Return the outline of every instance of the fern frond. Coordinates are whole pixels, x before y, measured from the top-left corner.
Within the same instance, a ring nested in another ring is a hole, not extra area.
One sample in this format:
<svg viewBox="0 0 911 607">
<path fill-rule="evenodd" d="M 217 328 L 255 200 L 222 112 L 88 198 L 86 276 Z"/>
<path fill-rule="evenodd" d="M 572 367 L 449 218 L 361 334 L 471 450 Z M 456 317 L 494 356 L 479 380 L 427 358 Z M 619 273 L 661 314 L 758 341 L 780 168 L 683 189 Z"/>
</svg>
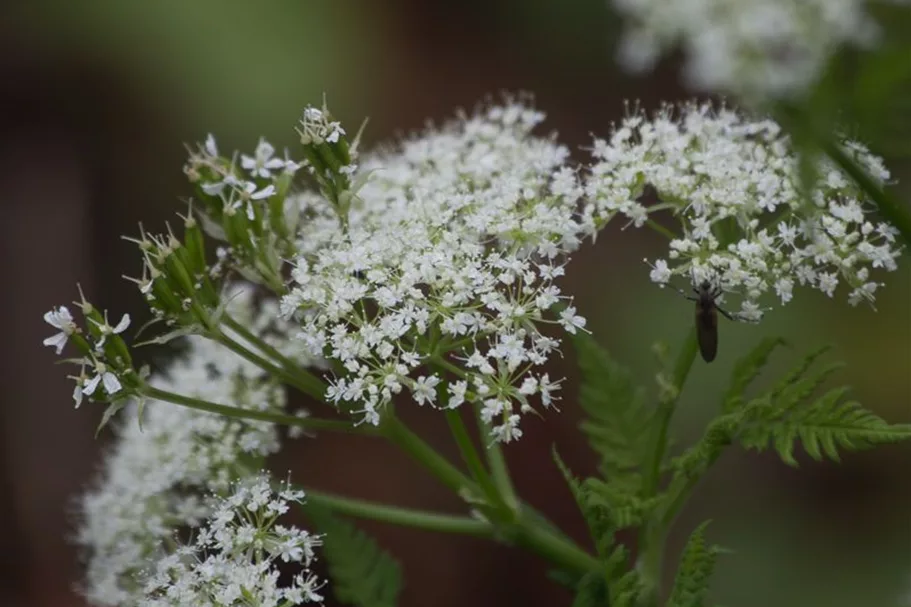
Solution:
<svg viewBox="0 0 911 607">
<path fill-rule="evenodd" d="M 833 389 L 806 406 L 783 409 L 775 407 L 757 408 L 746 422 L 740 432 L 740 442 L 747 448 L 762 450 L 771 445 L 786 464 L 796 467 L 798 463 L 794 455 L 794 448 L 798 439 L 809 456 L 818 461 L 826 459 L 840 461 L 839 449 L 850 451 L 911 439 L 911 425 L 892 425 L 854 401 L 842 401 L 848 389 L 842 387 Z"/>
<path fill-rule="evenodd" d="M 800 363 L 780 380 L 775 385 L 769 392 L 769 398 L 774 401 L 793 385 L 800 381 L 816 360 L 826 353 L 831 350 L 831 346 L 827 345 L 813 351 L 802 359 Z"/>
<path fill-rule="evenodd" d="M 628 492 L 625 487 L 618 486 L 614 483 L 595 478 L 588 478 L 582 483 L 583 498 L 590 509 L 604 509 L 609 515 L 615 527 L 621 529 L 640 526 L 657 507 L 662 501 L 662 496 L 645 499 L 638 495 Z"/>
<path fill-rule="evenodd" d="M 766 365 L 770 356 L 776 347 L 788 344 L 784 339 L 777 337 L 765 339 L 748 354 L 736 362 L 730 384 L 725 394 L 722 407 L 724 412 L 730 412 L 736 409 L 745 402 L 744 393 Z"/>
<path fill-rule="evenodd" d="M 559 456 L 555 447 L 552 451 L 553 459 L 564 477 L 580 512 L 584 519 L 595 544 L 598 555 L 605 556 L 614 543 L 614 537 L 618 528 L 615 523 L 609 509 L 598 507 L 592 504 L 589 494 L 589 490 L 585 488 L 584 483 L 575 477 Z"/>
<path fill-rule="evenodd" d="M 325 534 L 323 552 L 326 559 L 333 593 L 340 602 L 361 607 L 395 607 L 402 584 L 401 570 L 398 563 L 389 555 L 380 549 L 376 542 L 352 524 L 334 515 L 326 508 L 308 504 L 303 509 L 316 528 Z"/>
<path fill-rule="evenodd" d="M 731 444 L 733 438 L 737 433 L 743 414 L 735 413 L 720 416 L 711 421 L 699 441 L 672 460 L 671 467 L 674 473 L 675 480 L 693 478 L 704 474 L 711 465 L 717 460 L 724 448 Z"/>
<path fill-rule="evenodd" d="M 645 460 L 648 444 L 651 415 L 649 409 L 644 406 L 644 392 L 636 386 L 629 371 L 614 361 L 592 336 L 581 332 L 573 338 L 582 375 L 580 398 L 581 405 L 588 417 L 580 426 L 588 437 L 590 445 L 600 455 L 601 461 L 600 469 L 605 478 L 628 486 L 633 493 L 637 491 L 640 483 L 638 469 Z"/>
<path fill-rule="evenodd" d="M 707 521 L 695 529 L 688 540 L 681 558 L 674 584 L 667 607 L 704 607 L 710 587 L 710 579 L 713 572 L 718 555 L 721 551 L 720 547 L 708 544 L 705 537 L 705 530 L 709 522 Z"/>
</svg>

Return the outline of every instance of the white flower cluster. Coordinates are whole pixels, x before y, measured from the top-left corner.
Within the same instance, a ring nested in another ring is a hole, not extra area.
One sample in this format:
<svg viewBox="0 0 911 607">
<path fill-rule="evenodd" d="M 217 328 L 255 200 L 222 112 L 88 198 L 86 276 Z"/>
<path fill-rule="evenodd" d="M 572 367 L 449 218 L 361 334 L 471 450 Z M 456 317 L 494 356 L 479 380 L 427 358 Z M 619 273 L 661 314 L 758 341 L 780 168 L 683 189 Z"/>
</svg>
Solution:
<svg viewBox="0 0 911 607">
<path fill-rule="evenodd" d="M 791 300 L 794 284 L 813 286 L 831 297 L 842 280 L 852 289 L 848 296 L 850 303 L 873 299 L 879 283 L 870 280 L 870 269 L 895 270 L 900 249 L 895 242 L 895 228 L 869 217 L 869 205 L 853 181 L 832 164 L 821 159 L 814 164 L 819 180 L 808 197 L 802 187 L 801 161 L 777 124 L 769 120 L 752 120 L 729 109 L 694 104 L 665 108 L 651 118 L 635 111 L 616 128 L 610 140 L 596 140 L 594 150 L 595 161 L 585 184 L 586 195 L 599 224 L 618 213 L 641 226 L 654 211 L 667 210 L 681 223 L 682 233 L 671 241 L 668 256 L 653 263 L 652 280 L 665 285 L 675 274 L 698 284 L 706 280 L 726 291 L 739 291 L 743 297 L 740 318 L 755 321 L 761 316 L 758 299 L 773 288 L 783 304 Z M 855 142 L 845 142 L 844 149 L 876 179 L 884 183 L 890 176 L 880 160 Z M 659 204 L 646 208 L 639 200 L 647 184 L 657 189 Z"/>
<path fill-rule="evenodd" d="M 614 6 L 630 20 L 621 47 L 621 60 L 628 69 L 639 70 L 650 68 L 661 53 L 680 45 L 688 58 L 685 69 L 687 80 L 699 89 L 731 92 L 748 99 L 780 98 L 800 95 L 818 79 L 832 55 L 842 45 L 869 46 L 877 40 L 880 28 L 868 13 L 866 0 L 698 0 L 613 0 Z"/>
<path fill-rule="evenodd" d="M 232 482 L 253 464 L 280 448 L 276 428 L 270 423 L 225 417 L 153 400 L 145 405 L 141 420 L 137 420 L 137 407 L 132 406 L 116 428 L 116 440 L 105 457 L 100 483 L 81 498 L 82 521 L 77 540 L 86 550 L 88 558 L 85 594 L 92 603 L 100 605 L 134 605 L 142 589 L 135 576 L 151 562 L 170 554 L 168 543 L 177 529 L 198 527 L 214 510 L 208 495 L 228 492 Z M 186 355 L 173 363 L 167 373 L 153 376 L 149 381 L 152 387 L 235 407 L 279 412 L 284 408 L 284 392 L 264 371 L 215 343 L 200 337 L 189 337 Z M 274 304 L 253 315 L 249 296 L 241 295 L 231 301 L 228 311 L 246 320 L 254 331 L 273 324 Z"/>
<path fill-rule="evenodd" d="M 301 502 L 304 493 L 286 488 L 276 493 L 271 489 L 267 477 L 261 476 L 235 484 L 232 494 L 218 503 L 204 526 L 194 532 L 195 540 L 163 557 L 155 564 L 143 585 L 143 598 L 137 603 L 144 607 L 181 607 L 191 605 L 210 605 L 248 607 L 286 606 L 322 602 L 323 598 L 318 592 L 323 584 L 309 569 L 315 557 L 314 549 L 321 544 L 320 538 L 300 529 L 276 525 L 277 519 L 289 509 L 289 502 Z M 299 564 L 303 569 L 292 577 L 289 584 L 281 585 L 279 562 Z"/>
<path fill-rule="evenodd" d="M 540 327 L 551 322 L 572 333 L 585 325 L 572 306 L 555 313 L 557 304 L 566 299 L 554 282 L 562 274 L 566 256 L 593 227 L 577 213 L 582 189 L 563 188 L 567 181 L 575 184 L 572 171 L 564 165 L 569 151 L 551 140 L 530 135 L 544 115 L 516 101 L 480 112 L 402 143 L 400 148 L 363 159 L 359 167 L 346 167 L 361 184 L 344 218 L 324 198 L 308 193 L 297 199 L 303 215 L 289 293 L 281 303 L 286 316 L 300 319 L 301 336 L 313 356 L 324 355 L 341 363 L 345 371 L 330 387 L 328 398 L 362 414 L 367 423 L 379 424 L 381 408 L 403 390 L 418 403 L 455 408 L 464 402 L 477 402 L 495 440 L 507 442 L 520 436 L 520 415 L 533 409 L 529 398 L 536 395 L 544 407 L 551 407 L 559 383 L 536 371 L 559 348 L 559 338 L 543 334 Z"/>
</svg>

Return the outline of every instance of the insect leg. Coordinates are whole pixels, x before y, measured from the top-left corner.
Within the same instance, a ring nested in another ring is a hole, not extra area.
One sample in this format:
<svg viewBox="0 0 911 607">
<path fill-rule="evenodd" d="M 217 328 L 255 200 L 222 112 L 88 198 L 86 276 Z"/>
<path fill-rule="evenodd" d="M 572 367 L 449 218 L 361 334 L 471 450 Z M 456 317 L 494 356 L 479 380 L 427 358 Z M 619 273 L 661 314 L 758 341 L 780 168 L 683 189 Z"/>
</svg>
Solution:
<svg viewBox="0 0 911 607">
<path fill-rule="evenodd" d="M 686 299 L 692 301 L 698 301 L 699 298 L 688 295 L 683 291 L 679 288 L 675 286 L 668 283 L 669 284 L 662 285 L 672 289 Z"/>
</svg>

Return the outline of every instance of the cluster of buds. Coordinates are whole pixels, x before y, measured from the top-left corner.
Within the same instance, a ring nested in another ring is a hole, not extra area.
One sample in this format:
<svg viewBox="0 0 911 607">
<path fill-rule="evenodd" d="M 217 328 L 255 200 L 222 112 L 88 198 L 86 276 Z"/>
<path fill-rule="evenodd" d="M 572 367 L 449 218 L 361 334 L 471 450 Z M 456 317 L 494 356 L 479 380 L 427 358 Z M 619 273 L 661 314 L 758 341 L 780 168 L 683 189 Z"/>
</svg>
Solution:
<svg viewBox="0 0 911 607">
<path fill-rule="evenodd" d="M 196 188 L 205 228 L 211 235 L 228 245 L 218 251 L 221 262 L 230 266 L 249 280 L 264 284 L 277 293 L 282 291 L 281 260 L 293 253 L 296 214 L 286 212 L 286 201 L 294 175 L 302 165 L 294 160 L 274 158 L 275 148 L 261 139 L 253 156 L 241 155 L 239 168 L 236 155 L 230 159 L 220 156 L 214 139 L 211 135 L 191 153 L 183 171 Z"/>
<path fill-rule="evenodd" d="M 334 120 L 328 109 L 324 100 L 322 110 L 310 106 L 306 107 L 297 129 L 311 173 L 324 197 L 331 203 L 343 225 L 347 226 L 348 216 L 354 196 L 360 186 L 352 184 L 352 177 L 357 170 L 357 148 L 365 122 L 351 144 L 347 141 L 346 132 L 339 122 Z"/>
<path fill-rule="evenodd" d="M 169 227 L 166 235 L 147 235 L 143 229 L 138 239 L 126 238 L 138 245 L 144 259 L 142 279 L 134 279 L 156 318 L 165 322 L 168 326 L 213 328 L 216 321 L 212 318 L 219 304 L 220 294 L 215 283 L 222 270 L 220 264 L 210 267 L 207 261 L 203 233 L 191 210 L 183 219 L 185 229 L 183 243 L 176 237 Z"/>
<path fill-rule="evenodd" d="M 44 315 L 44 320 L 59 332 L 43 340 L 44 345 L 54 347 L 59 356 L 68 342 L 72 342 L 79 353 L 79 357 L 65 360 L 80 366 L 80 373 L 69 377 L 76 382 L 73 395 L 77 409 L 86 397 L 93 401 L 115 403 L 139 392 L 143 379 L 135 369 L 128 347 L 120 335 L 130 326 L 130 316 L 125 314 L 115 326 L 109 323 L 107 311 L 103 314 L 85 298 L 80 288 L 80 301 L 75 303 L 82 313 L 85 321 L 85 328 L 80 327 L 67 307 L 61 306 L 53 309 Z"/>
</svg>

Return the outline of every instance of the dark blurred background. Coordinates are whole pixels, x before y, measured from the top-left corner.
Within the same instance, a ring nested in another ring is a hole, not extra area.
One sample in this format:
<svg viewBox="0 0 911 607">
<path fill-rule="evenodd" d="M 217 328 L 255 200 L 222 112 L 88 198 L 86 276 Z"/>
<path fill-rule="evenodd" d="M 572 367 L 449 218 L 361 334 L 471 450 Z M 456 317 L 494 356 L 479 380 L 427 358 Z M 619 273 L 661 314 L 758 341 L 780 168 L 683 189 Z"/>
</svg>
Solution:
<svg viewBox="0 0 911 607">
<path fill-rule="evenodd" d="M 369 115 L 369 143 L 448 118 L 457 106 L 471 107 L 491 92 L 527 90 L 547 114 L 563 142 L 579 148 L 624 113 L 623 99 L 637 99 L 650 108 L 685 96 L 672 60 L 655 73 L 635 79 L 617 71 L 612 52 L 621 25 L 604 0 L 463 0 L 462 2 L 120 2 L 108 1 L 6 3 L 0 8 L 0 308 L 9 347 L 0 354 L 0 606 L 72 606 L 83 604 L 73 589 L 80 576 L 79 560 L 67 537 L 72 533 L 71 499 L 91 479 L 105 438 L 93 438 L 98 410 L 73 410 L 64 371 L 40 340 L 50 333 L 40 316 L 54 305 L 73 300 L 79 280 L 92 300 L 104 307 L 147 318 L 135 288 L 118 277 L 141 268 L 134 247 L 120 240 L 141 220 L 156 231 L 180 209 L 179 197 L 190 194 L 181 172 L 183 144 L 217 133 L 221 148 L 252 150 L 261 134 L 280 147 L 296 143 L 292 127 L 306 103 L 318 104 L 324 91 L 333 110 L 351 129 Z M 712 517 L 709 537 L 733 553 L 722 557 L 715 577 L 715 599 L 728 607 L 821 605 L 877 607 L 911 602 L 911 483 L 909 483 L 909 448 L 891 447 L 846 457 L 840 466 L 806 461 L 799 472 L 774 458 L 732 449 L 703 484 L 677 524 L 670 555 L 674 558 L 693 525 Z M 890 421 L 911 421 L 911 278 L 906 257 L 899 272 L 887 276 L 877 312 L 801 291 L 792 305 L 769 315 L 759 327 L 722 322 L 720 356 L 710 367 L 699 361 L 685 391 L 675 425 L 681 446 L 696 438 L 715 407 L 734 360 L 766 335 L 784 334 L 795 349 L 779 353 L 777 370 L 821 343 L 835 343 L 833 358 L 848 363 L 837 379 L 854 387 L 854 396 Z M 669 293 L 651 287 L 640 260 L 662 242 L 645 231 L 610 229 L 573 259 L 564 290 L 576 294 L 578 306 L 603 344 L 649 383 L 654 367 L 650 348 L 657 339 L 678 347 L 692 319 L 692 307 Z M 569 605 L 571 595 L 544 578 L 545 567 L 536 557 L 482 542 L 378 525 L 366 525 L 403 562 L 406 580 L 402 605 Z M 278 465 L 310 485 L 403 504 L 455 511 L 459 503 L 395 450 L 353 438 L 309 441 L 284 454 Z M 561 413 L 527 419 L 524 439 L 507 450 L 520 493 L 582 541 L 584 526 L 550 457 L 551 444 L 579 474 L 594 470 L 594 457 L 577 431 L 578 409 L 567 391 Z M 420 409 L 408 419 L 454 457 L 441 417 Z M 571 354 L 553 371 L 572 379 L 576 374 Z M 891 163 L 911 181 L 907 161 Z"/>
</svg>

